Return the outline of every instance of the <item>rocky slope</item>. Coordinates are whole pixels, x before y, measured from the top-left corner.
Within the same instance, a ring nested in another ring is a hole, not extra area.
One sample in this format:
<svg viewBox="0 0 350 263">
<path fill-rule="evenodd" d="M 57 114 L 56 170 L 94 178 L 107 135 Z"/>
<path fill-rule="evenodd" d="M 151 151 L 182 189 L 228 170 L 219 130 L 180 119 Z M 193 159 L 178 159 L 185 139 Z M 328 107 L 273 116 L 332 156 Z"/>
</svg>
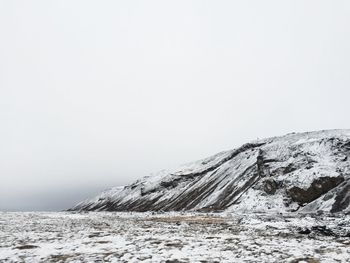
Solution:
<svg viewBox="0 0 350 263">
<path fill-rule="evenodd" d="M 80 211 L 179 211 L 187 210 L 202 211 L 233 211 L 248 212 L 271 211 L 285 212 L 292 211 L 315 212 L 339 212 L 350 213 L 350 130 L 332 130 L 294 134 L 260 140 L 245 144 L 239 148 L 229 151 L 219 153 L 211 157 L 185 165 L 174 171 L 164 171 L 154 176 L 145 177 L 128 186 L 112 188 L 91 199 L 82 202 L 69 210 Z"/>
</svg>

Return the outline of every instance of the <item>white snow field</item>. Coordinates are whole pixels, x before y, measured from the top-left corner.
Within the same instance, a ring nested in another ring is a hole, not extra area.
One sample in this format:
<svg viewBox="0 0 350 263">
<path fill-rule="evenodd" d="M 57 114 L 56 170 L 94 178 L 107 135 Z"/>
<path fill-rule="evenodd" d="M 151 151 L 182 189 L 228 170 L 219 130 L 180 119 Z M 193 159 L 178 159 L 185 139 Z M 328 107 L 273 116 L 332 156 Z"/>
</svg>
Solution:
<svg viewBox="0 0 350 263">
<path fill-rule="evenodd" d="M 229 213 L 146 213 L 96 212 L 74 213 L 63 212 L 51 213 L 24 212 L 20 213 L 0 212 L 0 262 L 162 262 L 295 262 L 350 262 L 350 216 L 342 214 L 332 215 L 317 215 L 297 213 L 278 214 L 268 213 L 235 214 Z"/>
</svg>

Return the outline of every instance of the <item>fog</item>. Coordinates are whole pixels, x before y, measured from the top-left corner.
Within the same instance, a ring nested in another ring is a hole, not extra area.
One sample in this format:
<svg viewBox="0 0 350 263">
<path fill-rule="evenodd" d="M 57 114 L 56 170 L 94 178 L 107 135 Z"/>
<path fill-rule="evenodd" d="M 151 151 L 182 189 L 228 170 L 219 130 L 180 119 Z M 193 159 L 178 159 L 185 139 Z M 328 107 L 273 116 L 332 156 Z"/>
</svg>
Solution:
<svg viewBox="0 0 350 263">
<path fill-rule="evenodd" d="M 161 170 L 206 157 L 221 151 L 231 149 L 251 140 L 294 132 L 341 128 L 349 128 L 350 96 L 350 1 L 137 1 L 0 1 L 0 210 L 19 211 L 62 210 L 106 188 L 130 183 L 136 179 Z"/>
</svg>

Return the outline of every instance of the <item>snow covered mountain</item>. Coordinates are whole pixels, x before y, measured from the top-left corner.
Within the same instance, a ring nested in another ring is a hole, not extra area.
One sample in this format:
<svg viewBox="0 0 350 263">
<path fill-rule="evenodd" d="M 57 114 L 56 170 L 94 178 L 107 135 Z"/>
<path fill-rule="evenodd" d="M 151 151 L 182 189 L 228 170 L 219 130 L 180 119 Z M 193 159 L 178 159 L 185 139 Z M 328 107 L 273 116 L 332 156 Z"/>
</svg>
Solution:
<svg viewBox="0 0 350 263">
<path fill-rule="evenodd" d="M 76 211 L 178 211 L 186 210 L 201 211 L 235 211 L 246 212 L 273 211 L 282 212 L 293 211 L 316 212 L 318 211 L 350 213 L 350 130 L 331 130 L 323 131 L 294 134 L 254 141 L 233 150 L 219 153 L 211 157 L 185 165 L 173 171 L 163 171 L 156 175 L 145 177 L 128 186 L 112 188 L 91 199 L 81 202 L 69 210 Z"/>
</svg>

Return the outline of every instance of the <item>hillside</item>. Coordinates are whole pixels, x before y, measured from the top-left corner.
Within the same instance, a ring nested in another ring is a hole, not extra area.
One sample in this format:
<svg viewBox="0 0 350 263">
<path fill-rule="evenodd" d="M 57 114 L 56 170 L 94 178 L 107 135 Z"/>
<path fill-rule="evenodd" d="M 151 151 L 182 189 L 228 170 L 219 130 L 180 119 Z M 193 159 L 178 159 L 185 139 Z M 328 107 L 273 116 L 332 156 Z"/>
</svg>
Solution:
<svg viewBox="0 0 350 263">
<path fill-rule="evenodd" d="M 252 212 L 274 211 L 279 212 L 297 211 L 310 212 L 350 212 L 350 130 L 330 130 L 314 132 L 288 134 L 284 136 L 258 140 L 229 151 L 222 152 L 208 158 L 185 165 L 173 171 L 163 171 L 156 175 L 145 177 L 127 186 L 112 188 L 91 199 L 83 201 L 69 210 L 78 211 L 168 211 L 229 211 Z"/>
</svg>

